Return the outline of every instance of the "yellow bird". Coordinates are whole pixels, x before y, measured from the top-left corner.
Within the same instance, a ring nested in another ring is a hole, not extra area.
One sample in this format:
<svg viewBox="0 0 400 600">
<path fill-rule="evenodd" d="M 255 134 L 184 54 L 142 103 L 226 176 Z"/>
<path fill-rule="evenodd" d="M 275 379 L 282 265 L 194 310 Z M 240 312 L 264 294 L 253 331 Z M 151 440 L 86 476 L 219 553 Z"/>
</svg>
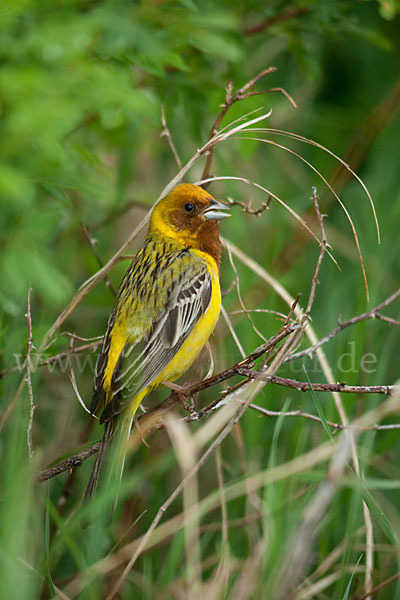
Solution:
<svg viewBox="0 0 400 600">
<path fill-rule="evenodd" d="M 219 235 L 219 221 L 228 216 L 227 206 L 217 201 L 202 188 L 191 184 L 181 184 L 159 202 L 153 210 L 145 242 L 133 260 L 121 283 L 96 364 L 91 412 L 95 413 L 102 406 L 100 422 L 105 424 L 104 434 L 94 468 L 85 495 L 90 496 L 95 492 L 104 456 L 112 436 L 118 430 L 126 447 L 135 413 L 143 399 L 154 389 L 166 382 L 172 382 L 185 373 L 199 353 L 213 331 L 219 317 L 221 305 L 219 274 L 221 247 Z M 122 451 L 118 470 L 122 473 L 124 452 Z"/>
</svg>

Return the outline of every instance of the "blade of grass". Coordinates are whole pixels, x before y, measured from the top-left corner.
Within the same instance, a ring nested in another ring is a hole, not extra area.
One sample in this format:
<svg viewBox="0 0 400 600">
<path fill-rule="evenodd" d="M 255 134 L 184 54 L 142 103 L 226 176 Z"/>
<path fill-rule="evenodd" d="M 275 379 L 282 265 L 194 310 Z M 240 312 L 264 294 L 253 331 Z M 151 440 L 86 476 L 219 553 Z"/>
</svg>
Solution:
<svg viewBox="0 0 400 600">
<path fill-rule="evenodd" d="M 332 433 L 325 416 L 324 412 L 317 396 L 314 390 L 305 365 L 303 365 L 303 368 L 305 375 L 310 387 L 310 391 L 318 413 L 318 415 L 321 420 L 322 425 L 329 439 L 333 442 L 333 437 Z"/>
<path fill-rule="evenodd" d="M 348 600 L 352 583 L 352 582 L 358 566 L 363 556 L 363 554 L 361 554 L 357 562 L 354 567 L 353 572 L 352 570 L 351 576 L 343 596 L 342 600 Z"/>
</svg>

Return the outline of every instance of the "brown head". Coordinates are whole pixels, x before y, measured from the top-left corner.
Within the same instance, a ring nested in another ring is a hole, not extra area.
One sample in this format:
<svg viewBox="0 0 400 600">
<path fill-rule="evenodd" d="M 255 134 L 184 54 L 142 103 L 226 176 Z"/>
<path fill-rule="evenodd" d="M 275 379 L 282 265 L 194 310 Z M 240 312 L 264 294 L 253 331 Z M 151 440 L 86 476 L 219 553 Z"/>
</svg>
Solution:
<svg viewBox="0 0 400 600">
<path fill-rule="evenodd" d="M 149 228 L 149 233 L 160 233 L 172 238 L 188 247 L 195 248 L 211 255 L 218 265 L 220 260 L 219 220 L 231 215 L 225 212 L 228 207 L 218 202 L 206 191 L 201 187 L 191 184 L 180 184 L 157 204 L 152 213 Z"/>
</svg>

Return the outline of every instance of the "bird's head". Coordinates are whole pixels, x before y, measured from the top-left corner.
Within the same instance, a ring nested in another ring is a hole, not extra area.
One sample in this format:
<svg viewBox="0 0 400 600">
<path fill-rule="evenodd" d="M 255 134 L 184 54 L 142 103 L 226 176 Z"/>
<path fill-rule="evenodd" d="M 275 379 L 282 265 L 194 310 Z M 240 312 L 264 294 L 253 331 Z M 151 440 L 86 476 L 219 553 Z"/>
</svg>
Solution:
<svg viewBox="0 0 400 600">
<path fill-rule="evenodd" d="M 153 233 L 160 233 L 172 238 L 188 247 L 192 247 L 209 253 L 219 263 L 220 252 L 219 229 L 219 221 L 229 216 L 229 207 L 217 201 L 206 191 L 201 187 L 191 184 L 180 184 L 158 203 L 152 212 L 149 231 Z"/>
</svg>

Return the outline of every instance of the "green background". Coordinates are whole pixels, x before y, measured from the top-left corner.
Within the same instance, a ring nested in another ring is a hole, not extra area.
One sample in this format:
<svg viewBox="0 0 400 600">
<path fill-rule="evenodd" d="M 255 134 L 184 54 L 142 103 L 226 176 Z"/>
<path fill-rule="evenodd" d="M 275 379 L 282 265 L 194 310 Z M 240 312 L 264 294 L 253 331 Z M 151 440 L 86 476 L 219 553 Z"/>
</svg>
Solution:
<svg viewBox="0 0 400 600">
<path fill-rule="evenodd" d="M 310 199 L 312 186 L 317 185 L 329 243 L 341 270 L 325 255 L 312 314 L 312 324 L 321 338 L 338 323 L 372 308 L 400 287 L 400 151 L 399 6 L 397 2 L 304 1 L 284 2 L 149 1 L 3 0 L 0 9 L 0 196 L 1 478 L 1 598 L 52 598 L 80 574 L 89 579 L 81 592 L 68 591 L 67 597 L 104 598 L 122 568 L 90 575 L 90 565 L 146 532 L 155 514 L 182 477 L 166 431 L 155 432 L 130 458 L 120 507 L 113 525 L 102 525 L 99 515 L 107 511 L 105 496 L 79 512 L 78 507 L 91 468 L 90 460 L 72 475 L 64 474 L 41 486 L 31 484 L 32 473 L 102 435 L 97 424 L 92 429 L 72 390 L 67 361 L 31 373 L 35 408 L 32 436 L 35 460 L 29 465 L 27 439 L 29 396 L 16 367 L 27 352 L 27 295 L 31 286 L 34 355 L 44 335 L 82 283 L 100 267 L 84 232 L 87 227 L 103 264 L 115 253 L 178 170 L 165 136 L 161 137 L 161 106 L 182 163 L 187 161 L 207 140 L 230 79 L 237 89 L 271 64 L 279 69 L 256 84 L 256 89 L 283 88 L 296 101 L 297 109 L 279 92 L 256 96 L 233 106 L 222 125 L 259 108 L 273 111 L 265 126 L 311 138 L 348 162 L 365 183 L 375 202 L 382 238 L 379 246 L 369 201 L 358 182 L 331 155 L 313 146 L 264 132 L 263 137 L 287 146 L 311 164 L 331 183 L 349 211 L 358 230 L 371 296 L 368 304 L 354 240 L 344 212 L 317 174 L 297 157 L 271 145 L 235 138 L 216 147 L 212 175 L 245 177 L 270 190 L 304 218 L 318 234 Z M 221 509 L 212 510 L 201 521 L 201 591 L 190 589 L 182 528 L 142 555 L 122 588 L 122 598 L 197 598 L 213 592 L 216 598 L 268 598 L 304 511 L 328 471 L 325 464 L 269 486 L 228 503 L 228 540 L 221 539 Z M 356 443 L 365 484 L 361 485 L 349 470 L 325 515 L 301 580 L 311 598 L 349 598 L 363 595 L 365 561 L 362 498 L 368 500 L 374 526 L 374 586 L 399 571 L 400 499 L 399 430 L 363 432 Z M 235 209 L 221 232 L 306 304 L 319 246 L 274 199 L 268 210 L 257 217 Z M 272 419 L 248 410 L 221 448 L 223 480 L 226 485 L 288 461 L 327 440 L 322 424 L 299 418 Z M 336 336 L 325 348 L 335 379 L 356 385 L 393 384 L 399 376 L 399 327 L 378 320 L 361 322 Z M 113 301 L 111 290 L 100 281 L 59 330 L 85 338 L 103 335 Z M 332 398 L 267 385 L 255 401 L 270 410 L 299 409 L 339 422 Z M 247 308 L 287 312 L 287 306 L 265 282 L 235 259 L 243 302 Z M 219 199 L 231 198 L 259 208 L 268 197 L 259 190 L 234 180 L 214 183 L 209 189 Z M 215 368 L 221 371 L 242 358 L 222 318 L 212 339 Z M 80 394 L 89 403 L 96 353 L 86 351 L 72 360 Z M 302 380 L 324 381 L 316 359 L 285 365 L 278 374 Z M 244 314 L 232 314 L 232 322 L 246 354 L 262 342 Z M 351 419 L 384 402 L 383 395 L 348 395 L 342 400 Z M 210 497 L 218 486 L 215 453 L 197 475 L 200 498 Z M 254 313 L 254 323 L 266 338 L 278 332 L 282 322 L 272 313 Z M 224 250 L 221 271 L 221 287 L 227 290 L 236 275 Z M 45 352 L 45 358 L 68 349 L 71 336 L 62 333 Z M 222 555 L 229 565 L 225 583 L 218 588 L 213 580 Z M 236 287 L 224 297 L 225 310 L 234 312 L 241 308 Z M 375 594 L 377 599 L 391 599 L 400 594 L 396 580 Z M 207 370 L 206 354 L 186 377 L 197 381 Z M 109 274 L 116 289 L 128 263 L 122 260 Z M 198 396 L 198 407 L 215 398 L 215 388 Z M 371 353 L 375 358 L 371 372 L 361 368 L 361 360 Z M 382 312 L 399 320 L 399 300 Z M 320 574 L 314 572 L 335 549 L 339 553 Z M 188 182 L 200 179 L 203 162 L 188 173 Z M 182 511 L 181 496 L 168 511 L 166 519 Z M 240 593 L 241 574 L 247 569 L 254 575 Z M 332 576 L 315 595 L 310 582 L 322 582 Z M 189 424 L 193 434 L 208 421 Z M 133 254 L 141 244 L 141 235 L 129 250 Z M 93 521 L 93 526 L 82 530 L 82 519 Z M 161 391 L 150 402 L 156 402 L 167 394 Z"/>
</svg>

